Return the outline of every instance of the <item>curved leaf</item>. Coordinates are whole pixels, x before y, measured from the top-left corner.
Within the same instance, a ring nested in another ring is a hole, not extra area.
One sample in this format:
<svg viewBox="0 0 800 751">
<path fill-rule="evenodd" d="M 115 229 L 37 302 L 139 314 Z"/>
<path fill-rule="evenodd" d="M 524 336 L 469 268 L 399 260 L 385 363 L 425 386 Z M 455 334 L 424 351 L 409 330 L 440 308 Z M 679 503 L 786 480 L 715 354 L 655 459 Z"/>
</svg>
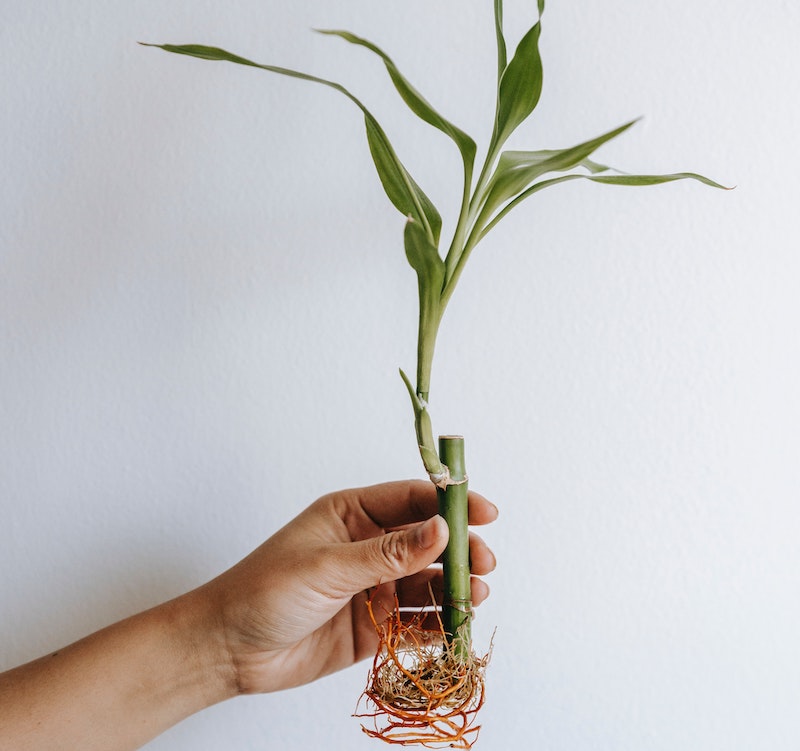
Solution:
<svg viewBox="0 0 800 751">
<path fill-rule="evenodd" d="M 419 450 L 424 465 L 433 482 L 437 483 L 446 476 L 444 473 L 445 469 L 435 449 L 435 443 L 433 437 L 432 423 L 425 403 L 416 392 L 405 372 L 400 368 L 400 375 L 409 393 L 415 417 L 415 428 Z"/>
<path fill-rule="evenodd" d="M 600 136 L 572 147 L 558 150 L 524 151 L 509 151 L 503 152 L 493 175 L 488 184 L 482 210 L 475 225 L 480 227 L 507 201 L 513 198 L 530 185 L 534 180 L 550 172 L 562 172 L 584 165 L 590 172 L 601 171 L 601 165 L 588 161 L 588 157 L 601 146 L 631 127 L 637 121 L 631 121 Z"/>
<path fill-rule="evenodd" d="M 441 217 L 434 205 L 405 169 L 395 154 L 383 130 L 372 116 L 365 115 L 365 125 L 369 149 L 383 188 L 392 203 L 400 212 L 412 217 L 420 223 L 432 243 L 438 246 L 442 223 Z"/>
<path fill-rule="evenodd" d="M 483 229 L 480 234 L 480 240 L 510 211 L 525 199 L 550 186 L 574 180 L 588 180 L 602 184 L 641 187 L 662 184 L 686 179 L 698 181 L 708 186 L 724 190 L 732 189 L 696 173 L 685 172 L 662 175 L 631 175 L 621 174 L 617 175 L 577 174 L 567 175 L 539 182 L 527 189 L 506 205 Z"/>
<path fill-rule="evenodd" d="M 611 170 L 612 168 L 606 165 L 598 163 L 590 159 L 584 159 L 578 166 L 582 167 L 588 170 L 590 173 L 595 174 Z"/>
<path fill-rule="evenodd" d="M 585 176 L 590 180 L 603 184 L 629 186 L 649 186 L 687 179 L 698 181 L 708 186 L 724 190 L 731 190 L 731 187 L 725 186 L 697 173 L 684 172 L 664 175 L 629 175 L 625 174 L 615 175 L 597 175 Z"/>
<path fill-rule="evenodd" d="M 538 46 L 541 29 L 540 20 L 527 33 L 520 42 L 513 57 L 506 67 L 499 82 L 498 91 L 497 116 L 490 151 L 494 151 L 506 141 L 511 134 L 532 112 L 538 103 L 542 91 L 543 73 L 542 62 Z"/>
<path fill-rule="evenodd" d="M 370 41 L 349 32 L 340 30 L 318 30 L 319 33 L 339 37 L 353 44 L 365 47 L 381 58 L 395 87 L 402 98 L 413 112 L 424 121 L 448 135 L 457 145 L 464 161 L 465 171 L 471 174 L 477 149 L 476 145 L 473 139 L 438 113 L 428 101 L 410 83 L 400 72 L 390 57 Z"/>
<path fill-rule="evenodd" d="M 213 61 L 224 61 L 257 68 L 271 72 L 327 86 L 341 93 L 353 102 L 364 114 L 369 148 L 381 182 L 391 202 L 403 215 L 410 215 L 421 224 L 432 243 L 438 244 L 442 221 L 436 208 L 408 173 L 394 151 L 388 138 L 380 125 L 365 105 L 344 87 L 336 82 L 282 67 L 257 63 L 219 48 L 201 45 L 144 44 L 170 52 Z"/>
</svg>

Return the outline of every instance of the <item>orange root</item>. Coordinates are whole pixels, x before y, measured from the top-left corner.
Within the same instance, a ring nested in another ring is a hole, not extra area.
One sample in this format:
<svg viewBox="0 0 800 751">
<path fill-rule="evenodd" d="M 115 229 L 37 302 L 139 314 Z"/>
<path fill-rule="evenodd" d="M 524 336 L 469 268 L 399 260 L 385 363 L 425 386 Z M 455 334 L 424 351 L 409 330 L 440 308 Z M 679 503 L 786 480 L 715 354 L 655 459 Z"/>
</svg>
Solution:
<svg viewBox="0 0 800 751">
<path fill-rule="evenodd" d="M 430 748 L 470 749 L 477 738 L 481 726 L 475 724 L 476 716 L 484 701 L 484 672 L 489 660 L 489 654 L 481 658 L 472 653 L 467 657 L 457 656 L 447 642 L 441 620 L 438 629 L 426 629 L 421 626 L 426 614 L 424 610 L 405 623 L 402 619 L 396 597 L 395 608 L 380 625 L 374 615 L 371 598 L 366 605 L 379 638 L 379 644 L 359 706 L 364 702 L 368 709 L 362 712 L 356 711 L 355 717 L 371 719 L 370 728 L 362 723 L 362 730 L 368 735 L 396 745 L 418 744 Z"/>
</svg>

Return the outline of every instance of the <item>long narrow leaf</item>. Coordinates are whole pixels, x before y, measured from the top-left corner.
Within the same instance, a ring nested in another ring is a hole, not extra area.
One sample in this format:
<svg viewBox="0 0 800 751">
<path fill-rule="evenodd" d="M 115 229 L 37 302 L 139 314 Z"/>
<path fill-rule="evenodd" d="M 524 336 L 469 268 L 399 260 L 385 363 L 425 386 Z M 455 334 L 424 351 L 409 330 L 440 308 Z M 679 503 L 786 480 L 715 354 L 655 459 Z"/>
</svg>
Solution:
<svg viewBox="0 0 800 751">
<path fill-rule="evenodd" d="M 400 72 L 391 58 L 378 47 L 368 40 L 346 31 L 338 30 L 319 30 L 319 33 L 339 37 L 351 43 L 368 49 L 381 58 L 395 87 L 402 98 L 413 112 L 424 121 L 448 135 L 456 144 L 462 156 L 466 172 L 471 174 L 477 148 L 473 139 L 463 131 L 439 114 L 427 100 Z"/>
<path fill-rule="evenodd" d="M 586 176 L 594 182 L 611 185 L 632 186 L 649 186 L 687 179 L 698 181 L 708 186 L 724 190 L 731 190 L 730 186 L 725 186 L 697 173 L 675 173 L 664 175 L 598 175 Z"/>
<path fill-rule="evenodd" d="M 542 149 L 544 150 L 522 151 L 506 151 L 501 155 L 501 159 L 505 158 L 511 161 L 515 161 L 520 168 L 526 164 L 530 166 L 543 163 L 555 158 L 565 150 L 557 149 Z M 576 160 L 570 167 L 581 167 L 594 174 L 611 170 L 612 168 L 608 166 L 587 158 Z M 564 168 L 547 167 L 548 171 L 564 171 Z"/>
<path fill-rule="evenodd" d="M 498 85 L 507 66 L 507 50 L 503 30 L 503 0 L 495 0 L 494 5 L 494 13 L 497 51 L 498 69 L 497 75 Z"/>
<path fill-rule="evenodd" d="M 505 216 L 515 207 L 527 198 L 548 187 L 573 180 L 586 180 L 609 185 L 632 186 L 636 187 L 657 185 L 686 179 L 698 181 L 711 187 L 726 190 L 731 189 L 701 175 L 694 173 L 685 172 L 662 175 L 620 175 L 572 174 L 546 180 L 537 183 L 523 192 L 505 206 L 483 229 L 480 234 L 481 239 Z"/>
<path fill-rule="evenodd" d="M 550 172 L 563 172 L 580 166 L 597 149 L 632 126 L 635 121 L 631 121 L 600 136 L 577 145 L 563 149 L 526 152 L 522 151 L 507 151 L 502 154 L 488 186 L 483 206 L 475 226 L 480 227 L 505 203 L 516 196 L 538 178 Z M 590 171 L 594 170 L 595 164 L 590 162 Z"/>
<path fill-rule="evenodd" d="M 513 57 L 507 66 L 499 82 L 497 116 L 490 151 L 495 152 L 508 138 L 519 125 L 533 112 L 541 96 L 543 77 L 542 61 L 539 50 L 539 39 L 541 31 L 540 20 L 527 33 L 520 42 Z"/>
<path fill-rule="evenodd" d="M 422 225 L 432 243 L 437 246 L 442 222 L 438 211 L 409 174 L 397 156 L 389 140 L 381 126 L 364 104 L 342 85 L 332 81 L 286 68 L 257 63 L 219 48 L 201 45 L 146 44 L 166 51 L 212 61 L 224 61 L 257 68 L 278 74 L 324 85 L 338 91 L 354 103 L 364 115 L 370 151 L 382 184 L 392 204 L 404 215 L 411 216 Z"/>
</svg>

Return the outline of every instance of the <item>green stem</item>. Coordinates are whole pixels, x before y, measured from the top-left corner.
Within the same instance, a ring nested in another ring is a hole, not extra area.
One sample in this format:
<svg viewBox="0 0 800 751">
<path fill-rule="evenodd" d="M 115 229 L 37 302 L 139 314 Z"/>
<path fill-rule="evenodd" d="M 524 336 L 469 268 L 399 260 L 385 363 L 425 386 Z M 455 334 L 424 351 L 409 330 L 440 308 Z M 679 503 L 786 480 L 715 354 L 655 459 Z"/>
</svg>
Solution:
<svg viewBox="0 0 800 751">
<path fill-rule="evenodd" d="M 471 165 L 470 168 L 465 170 L 461 206 L 457 222 L 452 241 L 445 258 L 445 269 L 446 267 L 445 280 L 449 277 L 449 269 L 457 263 L 468 228 L 471 199 L 471 186 L 473 174 Z"/>
<path fill-rule="evenodd" d="M 454 274 L 461 261 L 465 246 L 465 240 L 473 226 L 477 214 L 482 207 L 485 189 L 489 179 L 489 172 L 497 156 L 497 149 L 488 152 L 474 191 L 469 199 L 465 196 L 452 244 L 445 259 L 446 270 L 445 277 L 445 287 L 452 286 L 451 282 Z M 445 305 L 441 306 L 442 313 Z"/>
<path fill-rule="evenodd" d="M 446 308 L 459 280 L 470 254 L 481 238 L 476 226 L 470 234 L 447 281 L 444 286 L 440 299 L 440 307 L 442 311 Z"/>
<path fill-rule="evenodd" d="M 436 340 L 443 310 L 443 306 L 433 315 L 426 315 L 421 303 L 418 328 L 417 349 L 417 384 L 416 391 L 420 398 L 427 402 L 430 391 L 431 374 Z"/>
<path fill-rule="evenodd" d="M 439 441 L 440 460 L 449 467 L 451 482 L 445 489 L 438 488 L 439 512 L 447 522 L 449 529 L 449 541 L 443 556 L 444 594 L 442 612 L 442 622 L 449 641 L 457 657 L 467 660 L 471 652 L 471 632 L 472 604 L 470 578 L 468 523 L 468 490 L 464 454 L 464 439 L 460 436 L 440 436 Z"/>
</svg>

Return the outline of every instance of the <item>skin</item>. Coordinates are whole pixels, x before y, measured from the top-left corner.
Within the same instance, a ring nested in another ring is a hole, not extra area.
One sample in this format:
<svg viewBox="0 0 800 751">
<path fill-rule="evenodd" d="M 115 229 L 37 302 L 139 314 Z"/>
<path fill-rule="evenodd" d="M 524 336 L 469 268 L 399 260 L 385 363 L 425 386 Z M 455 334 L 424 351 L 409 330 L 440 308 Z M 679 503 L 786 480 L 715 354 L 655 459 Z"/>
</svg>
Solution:
<svg viewBox="0 0 800 751">
<path fill-rule="evenodd" d="M 108 627 L 54 653 L 0 675 L 0 747 L 26 751 L 60 748 L 112 751 L 135 749 L 195 712 L 236 695 L 276 691 L 310 682 L 373 655 L 378 640 L 364 605 L 370 589 L 376 614 L 392 606 L 396 593 L 402 608 L 429 605 L 429 590 L 441 598 L 441 569 L 435 565 L 448 540 L 447 524 L 437 514 L 436 489 L 426 481 L 404 481 L 333 493 L 319 499 L 234 567 L 194 591 Z M 494 569 L 495 557 L 480 537 L 471 534 L 472 597 L 477 606 L 488 596 L 488 587 L 479 577 Z M 497 508 L 473 491 L 469 498 L 470 524 L 484 525 L 497 518 Z"/>
</svg>

